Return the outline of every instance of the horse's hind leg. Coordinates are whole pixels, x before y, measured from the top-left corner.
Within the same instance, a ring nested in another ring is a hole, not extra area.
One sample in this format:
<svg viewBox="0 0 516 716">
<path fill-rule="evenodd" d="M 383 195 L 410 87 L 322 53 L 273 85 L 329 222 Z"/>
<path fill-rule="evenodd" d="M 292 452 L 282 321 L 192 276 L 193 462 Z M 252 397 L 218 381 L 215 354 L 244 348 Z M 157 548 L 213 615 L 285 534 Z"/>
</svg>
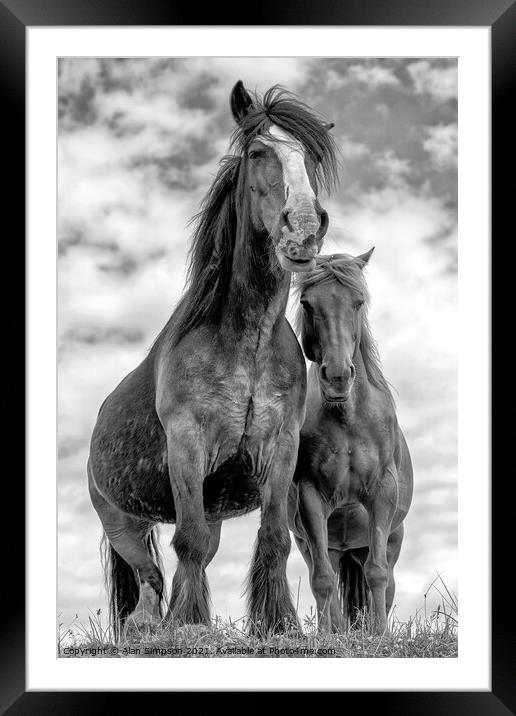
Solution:
<svg viewBox="0 0 516 716">
<path fill-rule="evenodd" d="M 337 588 L 333 590 L 333 596 L 331 604 L 331 617 L 332 631 L 340 633 L 345 633 L 347 630 L 347 620 L 343 612 L 343 607 L 341 595 L 339 593 L 339 580 L 341 558 L 343 553 L 340 549 L 336 549 L 328 548 L 328 554 L 333 571 L 336 576 Z"/>
<path fill-rule="evenodd" d="M 114 618 L 116 622 L 125 622 L 126 628 L 132 625 L 141 630 L 157 623 L 161 620 L 160 603 L 163 587 L 163 578 L 161 572 L 153 561 L 146 542 L 154 525 L 149 521 L 133 517 L 119 510 L 107 502 L 90 482 L 90 493 L 93 504 L 99 516 L 110 545 L 115 554 L 111 554 L 110 565 L 111 598 L 114 604 Z"/>
</svg>

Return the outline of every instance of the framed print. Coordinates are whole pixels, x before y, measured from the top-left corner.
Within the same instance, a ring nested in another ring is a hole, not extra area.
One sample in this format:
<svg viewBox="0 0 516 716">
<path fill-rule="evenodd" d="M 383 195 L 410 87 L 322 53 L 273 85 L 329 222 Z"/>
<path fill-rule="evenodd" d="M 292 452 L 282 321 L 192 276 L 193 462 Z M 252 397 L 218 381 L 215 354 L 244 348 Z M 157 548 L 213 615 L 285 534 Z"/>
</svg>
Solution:
<svg viewBox="0 0 516 716">
<path fill-rule="evenodd" d="M 286 5 L 263 17 L 229 18 L 210 9 L 199 26 L 185 13 L 137 3 L 119 13 L 116 3 L 40 5 L 12 1 L 1 5 L 8 131 L 15 149 L 8 205 L 27 218 L 27 480 L 16 501 L 26 504 L 26 577 L 21 537 L 13 541 L 13 583 L 26 589 L 26 613 L 16 599 L 5 640 L 2 693 L 8 713 L 78 711 L 113 708 L 115 692 L 184 691 L 343 691 L 355 700 L 387 698 L 392 711 L 507 713 L 515 707 L 511 683 L 511 616 L 502 605 L 507 500 L 490 474 L 490 224 L 500 235 L 510 200 L 501 172 L 508 159 L 507 99 L 514 6 L 393 8 L 389 14 L 369 2 L 354 13 L 310 6 L 288 18 Z M 490 204 L 490 167 L 496 189 Z"/>
</svg>

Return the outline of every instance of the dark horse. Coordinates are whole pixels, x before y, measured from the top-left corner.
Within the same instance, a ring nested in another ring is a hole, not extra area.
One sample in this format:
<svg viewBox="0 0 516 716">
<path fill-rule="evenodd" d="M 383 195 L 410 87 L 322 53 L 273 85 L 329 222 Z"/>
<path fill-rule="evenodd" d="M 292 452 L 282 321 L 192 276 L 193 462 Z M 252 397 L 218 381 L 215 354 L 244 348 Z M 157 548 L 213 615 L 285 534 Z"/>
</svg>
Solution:
<svg viewBox="0 0 516 716">
<path fill-rule="evenodd" d="M 395 587 L 393 568 L 399 555 L 403 537 L 403 522 L 412 500 L 412 466 L 407 444 L 397 421 L 393 398 L 380 367 L 378 354 L 368 326 L 366 311 L 369 296 L 362 271 L 373 250 L 355 258 L 342 254 L 318 257 L 316 269 L 299 277 L 300 302 L 298 328 L 306 357 L 313 362 L 308 374 L 306 417 L 301 433 L 298 463 L 289 499 L 289 523 L 309 569 L 311 586 L 317 605 L 319 627 L 324 630 L 342 631 L 357 618 L 357 610 L 372 607 L 373 627 L 384 632 L 388 613 L 393 603 Z"/>
<path fill-rule="evenodd" d="M 306 391 L 306 372 L 302 351 L 284 315 L 292 272 L 313 269 L 329 220 L 317 197 L 318 184 L 329 188 L 336 176 L 335 146 L 325 123 L 311 110 L 282 88 L 272 87 L 261 100 L 250 95 L 239 81 L 231 93 L 231 108 L 237 124 L 232 142 L 237 151 L 224 159 L 198 215 L 191 251 L 187 290 L 144 361 L 119 384 L 102 405 L 92 437 L 88 468 L 90 496 L 105 531 L 112 620 L 117 635 L 123 623 L 139 627 L 155 623 L 162 616 L 163 576 L 156 562 L 154 527 L 157 523 L 176 523 L 173 545 L 178 558 L 167 616 L 176 623 L 208 623 L 211 617 L 205 568 L 218 549 L 221 521 L 261 507 L 261 520 L 248 582 L 248 613 L 251 623 L 266 631 L 280 630 L 297 619 L 286 579 L 286 563 L 290 548 L 287 514 L 288 489 L 294 473 Z"/>
</svg>

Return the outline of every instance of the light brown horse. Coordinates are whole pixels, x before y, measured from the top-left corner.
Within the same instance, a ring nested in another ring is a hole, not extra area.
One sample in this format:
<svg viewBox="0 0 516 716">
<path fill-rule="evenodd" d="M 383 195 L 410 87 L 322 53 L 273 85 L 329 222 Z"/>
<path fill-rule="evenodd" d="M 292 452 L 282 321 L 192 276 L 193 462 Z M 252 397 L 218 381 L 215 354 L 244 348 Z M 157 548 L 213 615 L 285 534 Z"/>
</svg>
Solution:
<svg viewBox="0 0 516 716">
<path fill-rule="evenodd" d="M 159 522 L 176 523 L 173 545 L 178 558 L 167 615 L 177 623 L 209 623 L 210 613 L 206 567 L 218 549 L 221 521 L 261 507 L 261 521 L 248 582 L 248 612 L 251 625 L 263 632 L 277 631 L 297 622 L 285 572 L 290 545 L 287 515 L 288 492 L 296 464 L 299 432 L 304 416 L 306 370 L 301 348 L 285 317 L 291 273 L 313 269 L 328 225 L 328 216 L 317 198 L 319 184 L 330 185 L 336 176 L 335 146 L 326 126 L 314 112 L 281 88 L 271 88 L 262 99 L 250 95 L 239 81 L 231 93 L 231 107 L 237 126 L 233 139 L 235 154 L 226 158 L 199 212 L 192 248 L 188 289 L 144 361 L 119 384 L 103 403 L 92 436 L 88 473 L 91 499 L 103 525 L 108 542 L 106 571 L 110 581 L 111 618 L 116 634 L 123 623 L 141 628 L 160 620 L 164 578 L 157 562 L 152 528 Z"/>
<path fill-rule="evenodd" d="M 289 523 L 309 570 L 311 587 L 316 600 L 319 629 L 342 631 L 356 618 L 358 609 L 371 605 L 374 628 L 383 632 L 395 592 L 393 569 L 399 555 L 403 537 L 403 521 L 408 512 L 412 496 L 412 466 L 406 442 L 397 420 L 393 398 L 380 367 L 378 354 L 367 323 L 368 290 L 362 272 L 372 254 L 372 250 L 356 258 L 343 254 L 317 257 L 317 268 L 299 277 L 300 305 L 298 320 L 304 354 L 313 362 L 308 375 L 306 419 L 301 431 L 298 461 L 289 499 Z"/>
</svg>

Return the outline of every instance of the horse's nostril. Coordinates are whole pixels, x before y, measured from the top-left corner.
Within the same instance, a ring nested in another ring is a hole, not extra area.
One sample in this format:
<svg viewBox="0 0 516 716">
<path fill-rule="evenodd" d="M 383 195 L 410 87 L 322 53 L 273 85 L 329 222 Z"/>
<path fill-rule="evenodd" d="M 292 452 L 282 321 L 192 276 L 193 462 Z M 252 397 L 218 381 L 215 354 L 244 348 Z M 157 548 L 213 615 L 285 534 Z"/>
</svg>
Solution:
<svg viewBox="0 0 516 716">
<path fill-rule="evenodd" d="M 353 364 L 350 364 L 349 367 L 345 367 L 342 369 L 342 373 L 341 377 L 343 381 L 347 382 L 354 379 L 355 371 Z"/>
<path fill-rule="evenodd" d="M 286 227 L 289 232 L 293 232 L 293 228 L 290 222 L 289 217 L 289 211 L 291 211 L 287 208 L 285 208 L 281 211 L 280 218 L 280 228 Z"/>
<path fill-rule="evenodd" d="M 321 208 L 319 216 L 320 224 L 319 229 L 317 233 L 317 238 L 322 238 L 326 234 L 329 224 L 329 217 L 327 212 Z"/>
<path fill-rule="evenodd" d="M 344 385 L 355 378 L 356 369 L 352 363 L 349 367 L 337 366 L 330 366 L 330 372 L 328 372 L 328 364 L 322 364 L 320 368 L 320 376 L 322 380 L 328 383 Z"/>
</svg>

